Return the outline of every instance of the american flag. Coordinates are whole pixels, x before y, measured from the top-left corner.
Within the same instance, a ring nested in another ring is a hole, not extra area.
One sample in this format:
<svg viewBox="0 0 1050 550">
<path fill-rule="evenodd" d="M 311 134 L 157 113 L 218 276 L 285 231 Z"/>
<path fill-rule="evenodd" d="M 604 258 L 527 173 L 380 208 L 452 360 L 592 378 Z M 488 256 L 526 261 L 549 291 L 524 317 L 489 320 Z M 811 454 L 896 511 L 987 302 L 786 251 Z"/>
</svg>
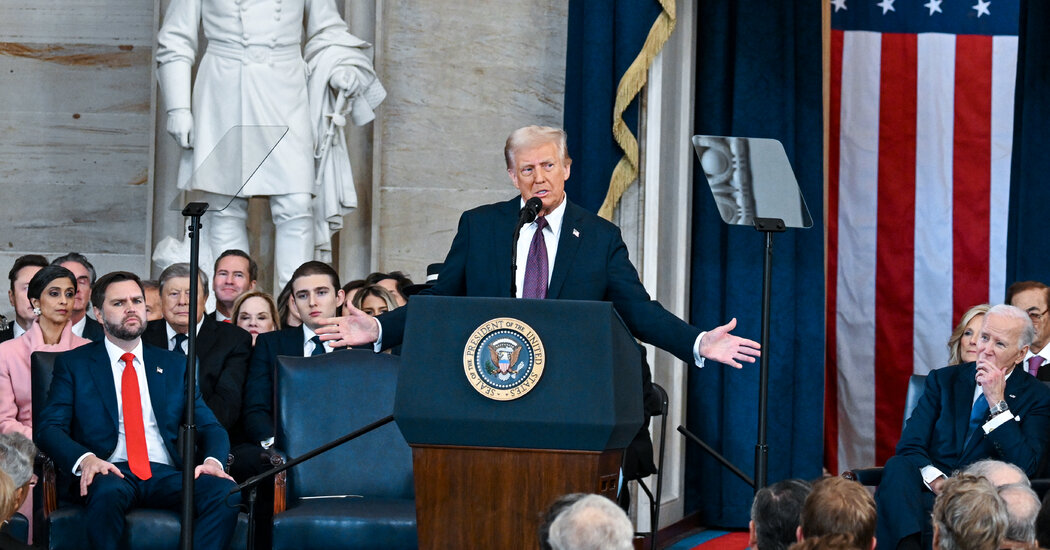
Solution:
<svg viewBox="0 0 1050 550">
<path fill-rule="evenodd" d="M 1019 7 L 1015 0 L 831 0 L 832 11 L 827 211 L 826 391 L 825 438 L 826 466 L 832 472 L 884 463 L 893 453 L 902 428 L 904 400 L 909 376 L 947 365 L 947 341 L 961 314 L 974 304 L 1002 301 L 1005 289 L 1006 244 Z"/>
</svg>

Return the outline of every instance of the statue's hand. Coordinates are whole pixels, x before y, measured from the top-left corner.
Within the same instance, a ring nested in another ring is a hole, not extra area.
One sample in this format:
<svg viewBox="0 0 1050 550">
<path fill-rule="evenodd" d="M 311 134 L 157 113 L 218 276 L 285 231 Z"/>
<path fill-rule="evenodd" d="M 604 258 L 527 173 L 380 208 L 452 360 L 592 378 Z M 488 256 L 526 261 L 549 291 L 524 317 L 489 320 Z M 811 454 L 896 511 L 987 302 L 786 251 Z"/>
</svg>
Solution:
<svg viewBox="0 0 1050 550">
<path fill-rule="evenodd" d="M 193 134 L 193 120 L 192 115 L 189 109 L 181 108 L 169 110 L 166 128 L 167 132 L 171 135 L 182 148 L 187 149 L 192 148 Z"/>
<path fill-rule="evenodd" d="M 329 80 L 330 86 L 334 89 L 343 91 L 348 95 L 353 94 L 359 87 L 359 80 L 356 72 L 343 67 L 339 67 L 334 70 Z"/>
</svg>

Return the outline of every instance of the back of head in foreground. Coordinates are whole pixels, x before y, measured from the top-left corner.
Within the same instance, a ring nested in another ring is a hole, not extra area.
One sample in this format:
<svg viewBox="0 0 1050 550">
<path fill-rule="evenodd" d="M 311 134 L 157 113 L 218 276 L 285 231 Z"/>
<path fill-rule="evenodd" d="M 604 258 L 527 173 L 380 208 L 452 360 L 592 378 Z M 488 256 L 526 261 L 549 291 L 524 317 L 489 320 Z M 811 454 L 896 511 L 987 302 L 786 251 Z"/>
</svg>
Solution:
<svg viewBox="0 0 1050 550">
<path fill-rule="evenodd" d="M 963 473 L 948 479 L 942 484 L 942 491 L 935 501 L 932 514 L 934 550 L 998 550 L 1005 537 L 1008 524 L 1008 517 L 1005 504 L 998 494 L 994 486 L 986 479 Z"/>
<path fill-rule="evenodd" d="M 632 550 L 633 527 L 624 511 L 607 498 L 591 494 L 583 497 L 567 508 L 550 525 L 549 540 L 551 547 L 555 550 Z"/>
<path fill-rule="evenodd" d="M 853 546 L 865 550 L 874 548 L 877 517 L 875 502 L 868 490 L 858 483 L 839 477 L 825 477 L 815 482 L 812 489 L 803 506 L 799 526 L 800 540 L 812 537 L 821 537 L 834 534 L 846 534 L 853 537 Z"/>
<path fill-rule="evenodd" d="M 799 525 L 802 506 L 812 487 L 807 481 L 796 479 L 787 479 L 762 488 L 756 493 L 751 509 L 750 534 L 749 545 L 760 550 L 784 550 L 796 541 L 796 533 Z"/>
</svg>

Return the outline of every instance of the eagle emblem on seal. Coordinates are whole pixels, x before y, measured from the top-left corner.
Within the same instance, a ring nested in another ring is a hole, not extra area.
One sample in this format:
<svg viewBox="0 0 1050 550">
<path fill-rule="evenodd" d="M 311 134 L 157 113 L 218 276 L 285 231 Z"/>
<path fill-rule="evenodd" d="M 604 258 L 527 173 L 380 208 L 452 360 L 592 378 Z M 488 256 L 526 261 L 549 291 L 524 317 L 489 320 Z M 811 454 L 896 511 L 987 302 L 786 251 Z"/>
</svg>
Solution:
<svg viewBox="0 0 1050 550">
<path fill-rule="evenodd" d="M 490 356 L 490 360 L 486 362 L 486 369 L 488 373 L 504 381 L 516 376 L 519 370 L 516 366 L 522 347 L 519 343 L 512 339 L 508 338 L 500 338 L 489 345 L 488 348 Z"/>
</svg>

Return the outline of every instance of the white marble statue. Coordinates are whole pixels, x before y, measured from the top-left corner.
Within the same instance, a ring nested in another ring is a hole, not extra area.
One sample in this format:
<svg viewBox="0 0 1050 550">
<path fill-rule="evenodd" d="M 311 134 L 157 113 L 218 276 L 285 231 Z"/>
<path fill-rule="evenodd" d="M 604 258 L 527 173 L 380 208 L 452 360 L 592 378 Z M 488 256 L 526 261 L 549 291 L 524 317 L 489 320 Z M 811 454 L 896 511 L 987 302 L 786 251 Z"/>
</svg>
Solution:
<svg viewBox="0 0 1050 550">
<path fill-rule="evenodd" d="M 209 213 L 204 220 L 205 230 L 213 256 L 233 247 L 248 251 L 246 196 L 268 196 L 276 232 L 275 245 L 276 291 L 283 287 L 296 267 L 310 259 L 330 260 L 332 231 L 340 229 L 342 216 L 357 203 L 342 127 L 333 133 L 325 131 L 333 118 L 340 123 L 347 112 L 355 124 L 365 124 L 374 118 L 373 110 L 387 95 L 374 73 L 371 45 L 351 35 L 332 0 L 171 0 L 158 36 L 158 79 L 168 115 L 167 130 L 183 149 L 178 178 L 180 189 L 192 190 L 217 209 L 237 196 L 225 211 Z M 241 182 L 234 178 L 191 178 L 229 129 L 239 125 L 287 125 L 288 132 L 238 195 Z M 191 69 L 199 51 L 198 34 L 200 26 L 207 41 L 191 92 Z"/>
</svg>

